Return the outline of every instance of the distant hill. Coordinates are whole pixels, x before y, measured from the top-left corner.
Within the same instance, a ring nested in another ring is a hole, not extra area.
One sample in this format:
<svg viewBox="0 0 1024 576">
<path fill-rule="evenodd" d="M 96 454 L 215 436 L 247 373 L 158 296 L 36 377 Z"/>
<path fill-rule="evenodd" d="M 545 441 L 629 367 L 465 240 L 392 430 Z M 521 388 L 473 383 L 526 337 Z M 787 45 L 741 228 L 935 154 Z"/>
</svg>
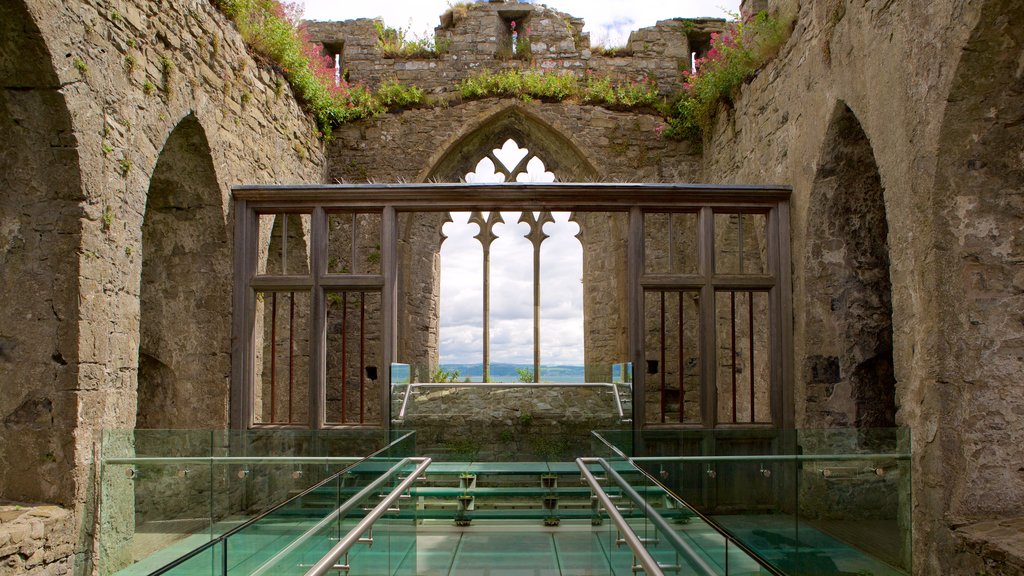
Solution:
<svg viewBox="0 0 1024 576">
<path fill-rule="evenodd" d="M 585 381 L 585 368 L 581 365 L 541 365 L 541 381 L 553 383 L 572 383 Z M 517 369 L 533 370 L 533 364 L 492 363 L 490 367 L 490 381 L 495 382 L 516 382 L 520 379 Z M 483 375 L 483 363 L 467 364 L 454 363 L 440 365 L 445 371 L 458 370 L 460 374 L 459 381 L 469 378 L 472 382 L 481 382 Z"/>
</svg>

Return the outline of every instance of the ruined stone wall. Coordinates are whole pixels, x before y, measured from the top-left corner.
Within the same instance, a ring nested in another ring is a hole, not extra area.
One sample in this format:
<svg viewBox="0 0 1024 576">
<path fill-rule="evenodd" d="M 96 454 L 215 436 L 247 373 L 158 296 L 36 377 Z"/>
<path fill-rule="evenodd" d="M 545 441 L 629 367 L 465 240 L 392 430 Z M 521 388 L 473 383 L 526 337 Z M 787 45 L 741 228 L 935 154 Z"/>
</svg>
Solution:
<svg viewBox="0 0 1024 576">
<path fill-rule="evenodd" d="M 362 82 L 374 87 L 393 78 L 403 83 L 415 85 L 430 93 L 453 92 L 459 82 L 480 71 L 510 68 L 536 68 L 573 74 L 581 78 L 587 73 L 634 81 L 654 79 L 663 95 L 678 92 L 682 87 L 681 71 L 691 68 L 691 52 L 702 50 L 711 32 L 722 30 L 723 20 L 667 20 L 632 33 L 626 45 L 613 53 L 591 45 L 589 35 L 582 32 L 583 21 L 542 5 L 484 2 L 450 10 L 441 17 L 441 25 L 434 31 L 438 54 L 418 57 L 398 56 L 384 58 L 378 46 L 378 31 L 384 24 L 378 20 L 363 19 L 341 22 L 308 22 L 311 39 L 322 44 L 329 55 L 340 55 L 342 73 L 351 82 Z M 513 50 L 513 30 L 519 35 Z"/>
<path fill-rule="evenodd" d="M 797 426 L 812 427 L 857 419 L 854 397 L 823 402 L 817 387 L 825 381 L 850 379 L 858 358 L 870 359 L 878 337 L 864 338 L 833 375 L 814 358 L 835 353 L 831 332 L 816 329 L 831 308 L 869 319 L 864 334 L 885 329 L 871 317 L 885 317 L 885 302 L 858 297 L 844 302 L 843 293 L 884 294 L 863 288 L 879 281 L 886 267 L 891 280 L 892 350 L 898 423 L 913 430 L 913 561 L 917 574 L 974 573 L 967 555 L 957 555 L 953 527 L 976 520 L 1024 515 L 1024 478 L 1012 463 L 1024 436 L 1019 399 L 1019 342 L 1024 333 L 1018 321 L 1020 261 L 1015 257 L 1020 227 L 1019 189 L 1019 136 L 1012 140 L 1013 118 L 1020 118 L 1021 1 L 867 2 L 820 1 L 799 3 L 794 33 L 781 55 L 740 91 L 735 109 L 721 109 L 715 134 L 706 150 L 703 180 L 718 182 L 783 182 L 794 186 L 791 230 L 793 238 Z M 870 145 L 871 162 L 860 162 L 859 181 L 843 177 L 836 164 L 856 162 L 857 154 L 835 155 L 828 134 L 844 120 L 844 105 L 856 120 L 842 131 L 855 136 L 858 123 Z M 862 194 L 873 177 L 881 188 L 888 231 L 877 225 L 877 211 L 858 215 L 832 214 L 830 204 L 849 201 L 842 195 Z M 836 270 L 848 270 L 850 283 L 827 284 Z M 978 167 L 999 166 L 973 182 Z M 791 8 L 797 4 L 779 0 L 772 7 Z M 838 396 L 856 394 L 849 385 Z M 889 265 L 877 263 L 886 251 Z"/>
<path fill-rule="evenodd" d="M 691 145 L 658 138 L 655 129 L 661 119 L 656 115 L 621 112 L 570 103 L 525 103 L 504 99 L 486 99 L 447 107 L 409 110 L 338 128 L 328 152 L 329 181 L 355 183 L 368 181 L 385 182 L 459 181 L 491 149 L 500 148 L 508 137 L 532 151 L 560 181 L 655 182 L 696 182 L 700 159 Z M 586 364 L 593 366 L 623 362 L 628 352 L 626 344 L 625 217 L 621 214 L 578 214 L 577 219 L 583 229 L 585 310 Z M 440 244 L 440 220 L 423 221 L 424 216 L 402 220 L 401 258 L 409 262 L 427 262 L 431 265 L 403 267 L 401 284 L 399 361 L 420 366 L 436 365 L 437 337 L 438 276 L 435 267 Z M 606 381 L 610 375 L 587 374 L 590 381 Z"/>
<path fill-rule="evenodd" d="M 21 501 L 57 503 L 74 512 L 67 525 L 79 531 L 75 563 L 87 567 L 90 535 L 94 429 L 135 427 L 140 336 L 140 287 L 147 250 L 142 232 L 151 180 L 171 132 L 186 118 L 208 142 L 208 152 L 188 143 L 186 157 L 206 157 L 209 178 L 192 179 L 202 205 L 216 205 L 219 214 L 201 234 L 214 237 L 223 261 L 230 253 L 229 185 L 246 182 L 320 182 L 324 159 L 312 120 L 299 108 L 280 74 L 256 64 L 231 24 L 205 0 L 74 2 L 4 0 L 0 5 L 2 72 L 3 195 L 0 201 L 0 258 L 4 263 L 0 299 L 16 306 L 2 309 L 0 379 L 8 383 L 1 406 L 0 460 L 6 462 L 0 481 L 0 496 Z M 227 426 L 228 373 L 222 368 L 189 385 L 206 391 L 210 402 L 180 407 L 180 415 L 204 426 Z M 202 281 L 208 286 L 229 286 L 230 265 L 191 266 L 189 279 L 172 266 L 156 290 L 175 291 Z M 209 314 L 195 323 L 159 322 L 166 330 L 223 323 L 230 319 L 230 294 L 213 290 Z M 186 259 L 209 246 L 184 224 L 167 228 L 177 239 L 162 239 Z M 166 339 L 203 340 L 204 349 L 226 359 L 231 343 L 223 330 L 220 337 L 207 339 L 208 334 L 164 333 Z M 15 550 L 9 560 L 18 571 L 62 570 L 64 565 L 23 567 L 24 555 Z M 194 309 L 200 315 L 208 308 L 200 303 Z M 170 301 L 188 300 L 188 291 Z"/>
<path fill-rule="evenodd" d="M 417 452 L 444 461 L 569 461 L 590 453 L 593 430 L 609 430 L 627 427 L 618 412 L 611 387 L 532 387 L 523 385 L 504 387 L 497 385 L 492 387 L 464 386 L 417 388 L 410 397 L 404 419 L 395 422 L 396 427 L 417 430 Z M 393 415 L 399 415 L 402 396 L 396 395 L 392 409 Z"/>
</svg>

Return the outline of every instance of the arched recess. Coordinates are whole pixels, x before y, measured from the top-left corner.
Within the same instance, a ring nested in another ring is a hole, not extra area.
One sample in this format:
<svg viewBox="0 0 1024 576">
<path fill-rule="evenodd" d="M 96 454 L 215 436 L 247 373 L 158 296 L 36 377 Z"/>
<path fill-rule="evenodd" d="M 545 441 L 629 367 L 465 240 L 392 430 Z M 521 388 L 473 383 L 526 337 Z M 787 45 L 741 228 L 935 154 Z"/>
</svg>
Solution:
<svg viewBox="0 0 1024 576">
<path fill-rule="evenodd" d="M 936 464 L 944 476 L 950 505 L 943 518 L 986 518 L 1024 515 L 1024 469 L 1017 459 L 1010 465 L 1007 454 L 1019 454 L 1024 441 L 1024 397 L 1021 393 L 1021 376 L 1024 372 L 1024 0 L 988 0 L 980 7 L 980 19 L 963 49 L 951 89 L 940 134 L 935 197 L 943 228 L 937 232 L 948 259 L 944 261 L 937 284 L 941 354 L 937 390 L 923 392 L 926 416 L 939 420 L 940 445 L 946 451 Z"/>
<path fill-rule="evenodd" d="M 528 148 L 544 162 L 547 170 L 559 175 L 559 180 L 567 182 L 591 182 L 600 180 L 600 173 L 577 145 L 569 138 L 518 104 L 514 104 L 504 107 L 458 137 L 449 145 L 445 147 L 425 176 L 424 181 L 441 182 L 458 182 L 473 170 L 483 154 L 494 149 L 501 149 L 507 140 L 511 139 Z"/>
<path fill-rule="evenodd" d="M 78 418 L 76 390 L 78 370 L 78 287 L 83 195 L 76 138 L 61 86 L 44 40 L 26 6 L 19 0 L 0 0 L 0 213 L 0 333 L 0 463 L 0 499 L 72 505 L 75 499 L 74 432 Z"/>
<path fill-rule="evenodd" d="M 892 302 L 889 266 L 888 228 L 884 200 L 884 191 L 871 144 L 855 115 L 846 104 L 839 102 L 833 112 L 820 157 L 808 211 L 804 311 L 807 354 L 804 369 L 806 428 L 831 427 L 885 428 L 894 426 L 896 407 L 893 355 Z"/>
<path fill-rule="evenodd" d="M 170 134 L 160 154 L 150 183 L 142 231 L 142 273 L 140 289 L 140 329 L 137 428 L 158 429 L 223 427 L 227 425 L 231 303 L 231 251 L 222 198 L 205 132 L 194 114 L 183 119 Z"/>
<path fill-rule="evenodd" d="M 542 160 L 546 170 L 557 175 L 558 181 L 571 182 L 601 181 L 601 173 L 581 149 L 566 135 L 519 104 L 507 102 L 441 147 L 428 166 L 420 173 L 424 181 L 439 182 L 459 182 L 476 169 L 478 162 L 494 150 L 502 149 L 510 139 L 530 151 L 530 156 Z M 398 310 L 400 319 L 398 356 L 401 361 L 420 366 L 436 366 L 438 362 L 440 294 L 440 247 L 442 239 L 441 228 L 447 220 L 447 214 L 404 215 L 400 220 L 400 240 L 399 247 L 401 296 Z M 587 255 L 623 249 L 617 244 L 607 246 L 609 235 L 598 231 L 610 225 L 605 215 L 577 214 L 576 221 L 583 228 L 587 228 L 584 244 L 584 285 L 591 287 L 587 294 L 601 292 L 599 286 L 609 282 L 624 290 L 625 286 L 588 263 L 598 260 Z"/>
</svg>

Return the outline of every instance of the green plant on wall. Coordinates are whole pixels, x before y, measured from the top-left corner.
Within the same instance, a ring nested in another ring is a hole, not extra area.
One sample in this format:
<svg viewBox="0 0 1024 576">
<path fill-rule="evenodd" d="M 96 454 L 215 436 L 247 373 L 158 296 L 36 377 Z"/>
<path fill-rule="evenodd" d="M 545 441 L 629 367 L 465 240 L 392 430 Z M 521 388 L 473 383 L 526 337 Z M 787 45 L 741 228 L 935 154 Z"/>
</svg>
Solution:
<svg viewBox="0 0 1024 576">
<path fill-rule="evenodd" d="M 449 47 L 449 43 L 445 40 L 437 40 L 426 37 L 417 37 L 407 29 L 385 26 L 381 21 L 375 21 L 374 25 L 377 33 L 377 49 L 385 58 L 437 58 L 444 54 Z"/>
<path fill-rule="evenodd" d="M 533 369 L 527 368 L 516 368 L 517 376 L 517 381 L 521 383 L 534 383 L 534 373 Z"/>
<path fill-rule="evenodd" d="M 696 72 L 684 71 L 684 91 L 677 97 L 668 110 L 667 123 L 662 133 L 665 137 L 675 139 L 688 139 L 698 143 L 710 134 L 718 108 L 723 104 L 731 104 L 742 84 L 755 75 L 759 69 L 776 56 L 789 37 L 792 26 L 792 17 L 776 18 L 763 11 L 749 21 L 735 23 L 726 32 L 712 35 L 711 49 L 705 57 L 696 62 Z"/>
<path fill-rule="evenodd" d="M 437 383 L 451 383 L 458 382 L 461 375 L 460 370 L 456 369 L 448 370 L 441 366 L 439 366 L 430 374 L 430 382 Z"/>
</svg>

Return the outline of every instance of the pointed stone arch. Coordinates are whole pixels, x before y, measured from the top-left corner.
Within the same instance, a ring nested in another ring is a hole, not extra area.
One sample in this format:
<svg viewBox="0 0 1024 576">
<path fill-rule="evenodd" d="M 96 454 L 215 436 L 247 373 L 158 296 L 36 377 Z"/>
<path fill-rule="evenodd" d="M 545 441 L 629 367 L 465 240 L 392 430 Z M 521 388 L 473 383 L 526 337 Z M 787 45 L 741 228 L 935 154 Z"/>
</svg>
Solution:
<svg viewBox="0 0 1024 576">
<path fill-rule="evenodd" d="M 542 160 L 548 170 L 558 175 L 560 181 L 577 182 L 601 181 L 601 174 L 596 165 L 566 133 L 518 103 L 505 104 L 487 113 L 481 120 L 439 147 L 439 151 L 428 163 L 429 169 L 421 175 L 421 181 L 456 182 L 474 170 L 477 163 L 487 151 L 502 148 L 507 140 L 512 139 L 520 145 L 529 148 L 533 154 Z"/>
<path fill-rule="evenodd" d="M 150 184 L 142 229 L 142 267 L 140 287 L 140 327 L 137 428 L 213 428 L 227 426 L 231 303 L 230 233 L 226 222 L 222 195 L 204 128 L 193 114 L 182 119 L 168 137 L 160 153 Z"/>
<path fill-rule="evenodd" d="M 85 218 L 81 203 L 84 198 L 79 162 L 78 145 L 67 104 L 46 42 L 29 9 L 19 0 L 0 1 L 0 141 L 5 142 L 0 152 L 0 314 L 0 380 L 4 388 L 0 400 L 0 462 L 0 498 L 71 505 L 75 502 L 76 488 L 74 431 L 78 421 L 77 394 L 78 364 L 79 252 L 82 241 L 81 224 Z"/>
<path fill-rule="evenodd" d="M 934 191 L 942 262 L 936 278 L 940 367 L 935 391 L 922 391 L 927 416 L 938 422 L 939 437 L 933 445 L 944 452 L 929 462 L 934 477 L 943 476 L 949 509 L 929 520 L 938 528 L 928 556 L 946 554 L 954 546 L 939 539 L 948 525 L 946 518 L 990 519 L 1024 515 L 1024 472 L 1006 464 L 1024 443 L 1024 399 L 1020 392 L 1020 376 L 1024 371 L 1024 194 L 1024 0 L 987 0 L 979 8 L 980 17 L 961 52 L 941 126 Z"/>
<path fill-rule="evenodd" d="M 844 102 L 838 102 L 833 111 L 825 137 L 810 198 L 807 219 L 807 244 L 804 263 L 806 300 L 801 312 L 805 315 L 806 359 L 804 370 L 805 427 L 855 426 L 859 428 L 884 428 L 895 426 L 896 401 L 893 356 L 892 304 L 888 234 L 883 185 L 870 141 L 853 111 Z"/>
</svg>

